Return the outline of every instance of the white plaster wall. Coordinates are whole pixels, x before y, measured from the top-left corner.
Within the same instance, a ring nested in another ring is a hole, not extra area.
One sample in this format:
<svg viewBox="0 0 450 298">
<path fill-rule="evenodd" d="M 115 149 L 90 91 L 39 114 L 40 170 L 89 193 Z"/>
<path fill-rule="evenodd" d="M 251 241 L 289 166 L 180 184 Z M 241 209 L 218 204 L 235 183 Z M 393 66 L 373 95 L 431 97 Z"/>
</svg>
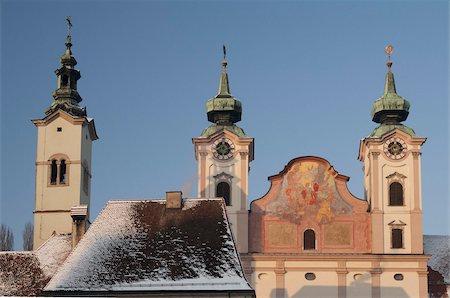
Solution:
<svg viewBox="0 0 450 298">
<path fill-rule="evenodd" d="M 404 298 L 408 297 L 412 298 L 415 297 L 419 298 L 419 278 L 417 272 L 412 272 L 397 270 L 399 271 L 386 271 L 381 274 L 380 279 L 381 297 Z M 404 280 L 398 281 L 394 279 L 394 274 L 399 273 L 404 275 Z"/>
<path fill-rule="evenodd" d="M 253 273 L 253 277 L 254 283 L 252 286 L 255 290 L 256 294 L 256 297 L 261 298 L 276 298 L 276 292 L 275 294 L 274 290 L 276 287 L 276 277 L 274 272 L 269 270 L 267 271 L 256 271 Z"/>
<path fill-rule="evenodd" d="M 338 280 L 337 275 L 335 270 L 330 271 L 306 270 L 297 271 L 288 271 L 285 275 L 285 279 L 286 297 L 294 298 L 307 297 L 337 297 L 338 293 Z M 309 272 L 313 273 L 317 276 L 315 280 L 306 280 L 305 274 Z"/>
<path fill-rule="evenodd" d="M 372 293 L 372 284 L 371 286 L 372 281 L 370 272 L 366 271 L 357 270 L 355 271 L 349 271 L 346 277 L 346 284 L 347 288 L 346 290 L 347 298 L 352 298 L 371 297 Z"/>
</svg>

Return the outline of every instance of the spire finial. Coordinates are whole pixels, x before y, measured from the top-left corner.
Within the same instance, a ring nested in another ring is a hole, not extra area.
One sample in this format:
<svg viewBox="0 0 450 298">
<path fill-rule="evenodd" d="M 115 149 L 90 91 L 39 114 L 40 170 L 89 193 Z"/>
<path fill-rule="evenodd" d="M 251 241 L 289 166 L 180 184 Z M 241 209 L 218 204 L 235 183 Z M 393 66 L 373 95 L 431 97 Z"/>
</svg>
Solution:
<svg viewBox="0 0 450 298">
<path fill-rule="evenodd" d="M 67 16 L 66 21 L 67 21 L 68 31 L 67 36 L 71 36 L 71 31 L 70 31 L 72 26 L 71 19 L 71 17 L 69 16 Z"/>
<path fill-rule="evenodd" d="M 226 69 L 227 65 L 226 54 L 226 47 L 227 46 L 223 45 L 223 53 L 222 68 L 222 72 L 219 85 L 218 94 L 217 96 L 222 97 L 230 97 L 230 90 L 229 86 L 228 77 Z"/>
<path fill-rule="evenodd" d="M 391 93 L 396 93 L 396 89 L 395 85 L 394 76 L 391 70 L 392 63 L 391 58 L 391 57 L 394 47 L 390 44 L 385 47 L 385 52 L 388 57 L 387 68 L 388 66 L 388 72 L 387 70 L 385 85 L 384 94 Z"/>
<path fill-rule="evenodd" d="M 387 61 L 388 71 L 392 70 L 391 69 L 392 63 L 391 58 L 392 52 L 393 54 L 394 47 L 390 44 L 385 47 L 385 52 L 388 57 L 388 63 Z"/>
<path fill-rule="evenodd" d="M 67 35 L 65 45 L 66 45 L 66 49 L 62 57 L 61 58 L 61 63 L 69 67 L 72 67 L 76 65 L 76 61 L 74 57 L 72 55 L 71 49 L 72 45 L 71 40 L 71 27 L 73 26 L 71 22 L 71 17 L 69 16 L 68 15 L 66 19 L 67 23 Z"/>
<path fill-rule="evenodd" d="M 223 54 L 222 69 L 223 73 L 226 73 L 227 60 L 226 59 L 226 47 L 227 46 L 223 45 Z"/>
<path fill-rule="evenodd" d="M 73 26 L 71 22 L 71 17 L 69 16 L 68 15 L 66 19 L 67 23 L 67 29 L 66 46 L 69 50 L 72 45 L 71 40 L 71 27 Z"/>
</svg>

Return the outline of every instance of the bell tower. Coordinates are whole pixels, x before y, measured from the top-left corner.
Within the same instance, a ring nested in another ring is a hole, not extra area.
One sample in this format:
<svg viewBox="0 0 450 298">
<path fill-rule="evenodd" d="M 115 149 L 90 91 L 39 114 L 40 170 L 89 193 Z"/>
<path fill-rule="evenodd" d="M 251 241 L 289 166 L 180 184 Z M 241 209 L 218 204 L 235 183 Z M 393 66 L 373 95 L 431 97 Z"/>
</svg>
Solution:
<svg viewBox="0 0 450 298">
<path fill-rule="evenodd" d="M 393 63 L 390 58 L 394 48 L 389 44 L 385 49 L 388 58 L 384 94 L 374 102 L 371 113 L 373 121 L 380 124 L 370 135 L 360 142 L 359 158 L 364 164 L 363 168 L 364 174 L 364 192 L 369 205 L 372 223 L 372 253 L 379 254 L 423 254 L 421 178 L 421 146 L 427 139 L 416 135 L 413 129 L 401 123 L 408 118 L 410 103 L 397 94 L 394 78 L 391 68 Z"/>
<path fill-rule="evenodd" d="M 67 17 L 68 31 L 66 41 L 66 50 L 60 59 L 61 67 L 55 71 L 57 78 L 57 88 L 53 93 L 54 100 L 50 107 L 45 111 L 45 118 L 32 120 L 38 129 L 36 167 L 36 191 L 34 217 L 34 249 L 37 248 L 55 232 L 60 233 L 72 233 L 72 222 L 70 211 L 72 207 L 82 205 L 90 206 L 91 153 L 92 141 L 98 139 L 95 128 L 94 120 L 87 117 L 86 109 L 79 105 L 82 99 L 77 90 L 77 83 L 81 76 L 79 71 L 74 68 L 77 62 L 73 56 L 70 30 L 72 25 L 69 17 Z"/>
<path fill-rule="evenodd" d="M 241 102 L 231 95 L 227 72 L 226 49 L 224 45 L 223 49 L 224 55 L 222 63 L 222 71 L 217 95 L 206 102 L 207 118 L 212 124 L 202 132 L 201 136 L 193 139 L 196 160 L 198 161 L 198 197 L 223 197 L 226 204 L 227 214 L 238 250 L 241 254 L 248 252 L 248 175 L 250 168 L 249 164 L 254 159 L 254 140 L 246 135 L 243 129 L 235 124 L 241 120 L 242 108 Z"/>
</svg>

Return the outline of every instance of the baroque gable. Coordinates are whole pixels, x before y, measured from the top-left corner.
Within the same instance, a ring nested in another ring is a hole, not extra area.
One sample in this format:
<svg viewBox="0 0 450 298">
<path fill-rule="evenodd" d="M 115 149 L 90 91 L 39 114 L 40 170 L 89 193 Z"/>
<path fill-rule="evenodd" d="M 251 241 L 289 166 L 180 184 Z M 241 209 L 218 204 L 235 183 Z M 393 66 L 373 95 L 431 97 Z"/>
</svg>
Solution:
<svg viewBox="0 0 450 298">
<path fill-rule="evenodd" d="M 251 244 L 251 251 L 258 252 L 302 252 L 304 232 L 308 230 L 313 230 L 316 238 L 316 247 L 312 252 L 368 252 L 370 248 L 370 215 L 367 211 L 367 202 L 357 198 L 348 191 L 346 183 L 349 178 L 340 174 L 324 159 L 317 157 L 301 157 L 293 160 L 277 175 L 269 177 L 271 188 L 265 196 L 253 202 L 251 206 L 250 218 L 250 234 L 255 235 Z"/>
</svg>

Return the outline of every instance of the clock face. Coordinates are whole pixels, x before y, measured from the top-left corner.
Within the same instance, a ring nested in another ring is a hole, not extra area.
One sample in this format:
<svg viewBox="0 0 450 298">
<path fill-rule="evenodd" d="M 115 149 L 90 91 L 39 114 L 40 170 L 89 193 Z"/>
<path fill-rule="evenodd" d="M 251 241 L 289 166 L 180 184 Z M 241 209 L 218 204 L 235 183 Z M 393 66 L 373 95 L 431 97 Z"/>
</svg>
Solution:
<svg viewBox="0 0 450 298">
<path fill-rule="evenodd" d="M 389 139 L 384 145 L 384 152 L 389 158 L 397 160 L 403 158 L 406 154 L 407 146 L 405 142 L 401 139 L 397 137 L 396 137 Z"/>
<path fill-rule="evenodd" d="M 221 160 L 226 160 L 232 157 L 233 156 L 235 147 L 231 140 L 230 140 L 226 138 L 222 138 L 217 140 L 213 143 L 212 148 L 213 155 L 217 158 Z"/>
</svg>

